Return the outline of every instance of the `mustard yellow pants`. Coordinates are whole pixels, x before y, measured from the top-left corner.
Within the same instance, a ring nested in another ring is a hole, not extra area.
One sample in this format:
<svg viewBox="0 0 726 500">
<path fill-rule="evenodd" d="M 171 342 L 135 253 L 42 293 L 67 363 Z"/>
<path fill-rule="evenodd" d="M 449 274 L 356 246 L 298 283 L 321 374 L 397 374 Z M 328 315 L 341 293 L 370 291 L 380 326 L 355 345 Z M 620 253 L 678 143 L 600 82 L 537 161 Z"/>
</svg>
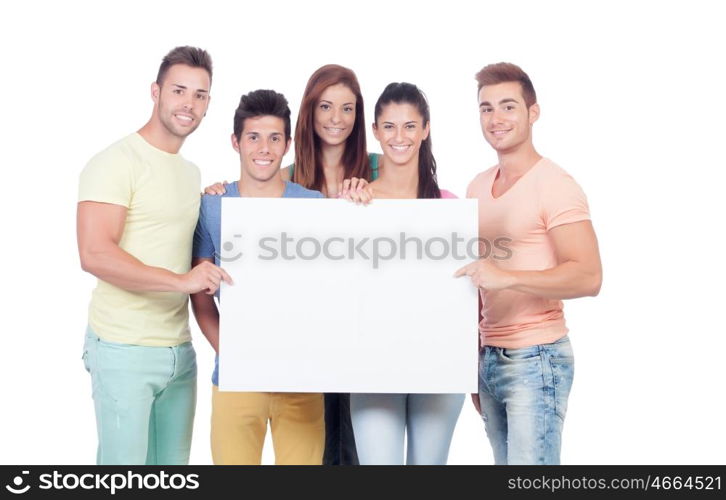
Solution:
<svg viewBox="0 0 726 500">
<path fill-rule="evenodd" d="M 212 407 L 211 438 L 213 462 L 218 465 L 260 465 L 268 420 L 270 424 L 275 455 L 275 464 L 280 465 L 320 465 L 322 461 L 325 438 L 323 395 L 310 393 L 277 393 L 221 392 L 213 384 Z"/>
</svg>

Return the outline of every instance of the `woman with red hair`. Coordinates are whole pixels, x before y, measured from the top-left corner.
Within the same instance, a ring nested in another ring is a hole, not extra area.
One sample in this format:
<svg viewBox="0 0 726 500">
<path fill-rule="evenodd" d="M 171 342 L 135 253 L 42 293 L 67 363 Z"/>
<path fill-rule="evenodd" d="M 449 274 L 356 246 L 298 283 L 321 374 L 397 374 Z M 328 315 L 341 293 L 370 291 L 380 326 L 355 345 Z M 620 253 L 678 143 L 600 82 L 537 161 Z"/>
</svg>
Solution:
<svg viewBox="0 0 726 500">
<path fill-rule="evenodd" d="M 345 196 L 349 191 L 365 194 L 366 181 L 377 178 L 377 155 L 368 155 L 366 147 L 366 134 L 363 99 L 358 81 L 353 71 L 340 65 L 330 64 L 317 69 L 308 80 L 302 100 L 295 130 L 295 163 L 283 171 L 282 175 L 307 188 L 320 191 L 329 197 Z"/>
<path fill-rule="evenodd" d="M 328 197 L 352 197 L 365 201 L 371 200 L 370 191 L 365 188 L 367 181 L 376 179 L 378 175 L 378 155 L 367 154 L 363 98 L 357 78 L 353 71 L 340 65 L 330 64 L 321 67 L 312 74 L 306 86 L 299 112 L 295 130 L 295 163 L 283 171 L 282 175 L 307 188 L 320 191 Z M 350 414 L 350 394 L 327 393 L 325 397 L 326 442 L 324 460 L 325 465 L 357 465 L 358 461 Z"/>
</svg>

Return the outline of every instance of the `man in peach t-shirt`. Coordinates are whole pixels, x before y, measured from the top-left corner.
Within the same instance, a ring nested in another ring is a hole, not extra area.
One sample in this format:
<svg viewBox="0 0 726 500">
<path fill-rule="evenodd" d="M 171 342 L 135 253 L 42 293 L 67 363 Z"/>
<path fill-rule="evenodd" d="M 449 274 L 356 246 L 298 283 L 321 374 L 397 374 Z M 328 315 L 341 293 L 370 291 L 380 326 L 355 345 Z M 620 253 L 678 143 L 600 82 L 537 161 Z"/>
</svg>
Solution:
<svg viewBox="0 0 726 500">
<path fill-rule="evenodd" d="M 467 197 L 479 199 L 480 236 L 483 246 L 481 259 L 460 269 L 456 276 L 467 275 L 480 290 L 481 299 L 479 393 L 472 395 L 475 405 L 482 415 L 497 464 L 559 464 L 562 426 L 574 372 L 574 361 L 563 314 L 562 299 L 598 295 L 601 283 L 601 265 L 596 237 L 591 223 L 586 196 L 572 177 L 551 161 L 539 155 L 533 146 L 531 132 L 540 112 L 530 78 L 517 66 L 506 62 L 485 66 L 477 75 L 481 127 L 486 140 L 497 152 L 499 164 L 476 176 L 468 188 Z"/>
</svg>

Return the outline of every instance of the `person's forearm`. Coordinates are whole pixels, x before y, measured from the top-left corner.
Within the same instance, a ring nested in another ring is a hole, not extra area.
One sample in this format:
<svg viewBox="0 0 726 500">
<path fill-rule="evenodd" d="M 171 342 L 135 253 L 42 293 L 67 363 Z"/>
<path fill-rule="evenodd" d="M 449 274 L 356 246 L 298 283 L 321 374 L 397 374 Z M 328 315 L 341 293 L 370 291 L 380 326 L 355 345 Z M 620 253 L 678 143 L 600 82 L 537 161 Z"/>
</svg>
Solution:
<svg viewBox="0 0 726 500">
<path fill-rule="evenodd" d="M 122 289 L 135 292 L 180 292 L 180 275 L 159 267 L 147 266 L 136 258 L 115 245 L 109 245 L 101 249 L 91 249 L 81 252 L 81 267 L 98 278 Z"/>
<path fill-rule="evenodd" d="M 202 332 L 216 352 L 219 353 L 219 313 L 215 302 L 213 296 L 202 293 L 197 293 L 190 296 L 191 303 L 193 312 L 199 327 Z"/>
<path fill-rule="evenodd" d="M 601 271 L 597 269 L 585 269 L 581 263 L 569 261 L 561 264 L 553 268 L 541 271 L 508 271 L 512 279 L 512 283 L 508 288 L 550 299 L 559 300 L 598 295 L 601 283 Z"/>
</svg>

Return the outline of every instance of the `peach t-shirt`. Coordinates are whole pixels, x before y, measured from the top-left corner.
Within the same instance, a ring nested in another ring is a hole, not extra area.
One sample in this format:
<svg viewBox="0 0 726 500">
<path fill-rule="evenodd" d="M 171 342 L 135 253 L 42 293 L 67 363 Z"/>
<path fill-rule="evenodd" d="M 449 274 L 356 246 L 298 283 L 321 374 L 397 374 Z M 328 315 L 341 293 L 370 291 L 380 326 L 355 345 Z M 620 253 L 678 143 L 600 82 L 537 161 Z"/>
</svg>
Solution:
<svg viewBox="0 0 726 500">
<path fill-rule="evenodd" d="M 487 246 L 499 267 L 509 270 L 543 270 L 557 266 L 554 247 L 546 232 L 560 225 L 591 219 L 585 193 L 570 175 L 547 158 L 542 158 L 507 191 L 497 198 L 492 197 L 492 186 L 500 167 L 495 166 L 477 175 L 468 187 L 467 197 L 479 199 L 479 236 L 489 242 Z M 489 291 L 482 290 L 482 321 L 479 328 L 482 345 L 510 348 L 517 348 L 553 342 L 567 334 L 561 301 L 548 299 L 513 290 Z"/>
</svg>

